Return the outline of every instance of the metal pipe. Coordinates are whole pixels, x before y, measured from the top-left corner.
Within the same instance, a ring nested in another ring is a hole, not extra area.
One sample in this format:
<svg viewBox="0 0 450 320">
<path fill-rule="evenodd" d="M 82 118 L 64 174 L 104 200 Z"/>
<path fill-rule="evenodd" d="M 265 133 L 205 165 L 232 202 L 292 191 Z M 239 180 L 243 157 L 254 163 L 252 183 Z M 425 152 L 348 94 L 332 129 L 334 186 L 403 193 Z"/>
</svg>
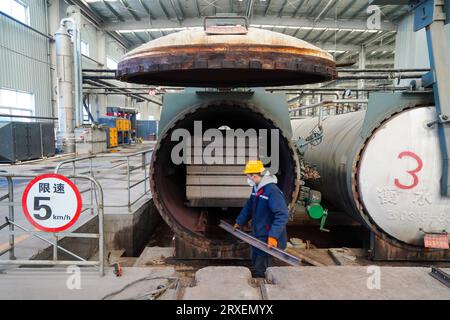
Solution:
<svg viewBox="0 0 450 320">
<path fill-rule="evenodd" d="M 100 86 L 92 87 L 84 87 L 82 88 L 86 90 L 105 89 L 113 89 L 132 90 L 142 90 L 147 89 L 154 88 L 153 86 L 139 87 L 130 87 L 110 86 L 105 86 L 107 85 L 99 87 Z M 183 87 L 157 87 L 158 90 L 185 90 L 185 88 Z"/>
<path fill-rule="evenodd" d="M 100 184 L 97 180 L 89 176 L 80 175 L 79 177 L 89 180 L 94 183 L 98 192 L 99 196 L 98 207 L 99 239 L 99 255 L 100 271 L 100 275 L 103 276 L 104 274 L 104 196 L 103 189 Z M 68 178 L 74 178 L 73 176 Z"/>
<path fill-rule="evenodd" d="M 83 74 L 84 72 L 95 73 L 114 73 L 117 71 L 114 69 L 82 69 Z"/>
<path fill-rule="evenodd" d="M 318 103 L 313 104 L 297 108 L 289 109 L 289 112 L 294 112 L 312 108 L 314 108 L 328 104 L 341 103 L 349 104 L 368 103 L 368 99 L 341 99 L 339 100 L 325 100 Z"/>
<path fill-rule="evenodd" d="M 78 127 L 83 124 L 82 97 L 82 77 L 81 68 L 82 64 L 81 57 L 81 40 L 80 31 L 77 26 L 74 30 L 74 67 L 75 79 L 74 77 L 75 103 L 76 121 L 75 126 Z"/>
<path fill-rule="evenodd" d="M 66 153 L 71 153 L 75 152 L 74 121 L 74 104 L 72 92 L 72 58 L 70 36 L 65 21 L 71 21 L 64 19 L 60 22 L 60 27 L 55 34 L 56 48 L 56 65 L 58 81 L 57 80 L 58 96 L 58 122 L 57 145 L 58 149 Z"/>
<path fill-rule="evenodd" d="M 81 261 L 86 261 L 86 260 L 79 256 L 64 248 L 41 236 L 33 231 L 27 229 L 23 227 L 8 219 L 8 222 L 12 224 L 16 227 L 26 232 L 31 234 L 41 240 L 53 246 L 55 245 L 58 248 L 64 252 Z"/>
<path fill-rule="evenodd" d="M 325 92 L 332 91 L 344 91 L 348 89 L 355 92 L 362 91 L 368 92 L 391 91 L 399 91 L 410 90 L 410 88 L 408 87 L 400 87 L 384 86 L 379 88 L 374 87 L 361 89 L 355 88 L 348 88 L 340 87 L 342 88 L 337 87 L 333 88 L 267 88 L 266 91 L 273 92 L 277 92 L 281 91 L 297 93 L 305 92 L 309 91 L 312 92 L 321 91 Z"/>
<path fill-rule="evenodd" d="M 329 1 L 322 10 L 317 16 L 314 20 L 314 24 L 317 23 L 325 12 L 327 12 L 332 4 L 333 4 L 335 0 L 329 0 Z"/>
<path fill-rule="evenodd" d="M 293 98 L 287 101 L 288 104 L 302 99 L 304 95 L 311 95 L 320 94 L 321 96 L 324 95 L 332 95 L 336 97 L 336 99 L 337 101 L 340 97 L 338 93 L 332 92 L 305 92 L 307 93 L 301 92 L 301 95 Z"/>
<path fill-rule="evenodd" d="M 70 265 L 91 266 L 95 266 L 99 263 L 96 261 L 61 261 L 41 260 L 0 260 L 0 265 Z"/>
<path fill-rule="evenodd" d="M 422 78 L 423 74 L 424 73 L 420 73 L 421 74 L 403 74 L 383 75 L 362 75 L 342 76 L 338 76 L 337 80 L 387 80 L 391 80 L 399 78 L 404 79 L 413 79 Z"/>
<path fill-rule="evenodd" d="M 73 68 L 74 94 L 74 100 L 75 122 L 75 127 L 78 127 L 82 125 L 82 121 L 81 100 L 82 100 L 81 91 L 82 82 L 81 77 L 81 40 L 80 33 L 79 29 L 75 20 L 71 18 L 65 18 L 60 21 L 61 26 L 66 25 L 67 22 L 71 22 L 72 26 L 68 31 L 72 31 L 73 48 L 73 57 L 72 55 L 73 63 Z"/>
<path fill-rule="evenodd" d="M 58 260 L 58 237 L 56 233 L 53 234 L 54 239 L 53 250 L 53 260 L 56 261 Z"/>
<path fill-rule="evenodd" d="M 8 182 L 8 193 L 9 197 L 8 201 L 10 202 L 14 202 L 14 191 L 13 182 L 11 177 L 6 177 L 6 178 Z M 9 255 L 9 259 L 12 260 L 16 259 L 14 254 L 15 238 L 14 234 L 10 234 L 9 237 L 9 244 L 10 248 Z M 14 206 L 9 206 L 9 217 L 8 215 L 9 220 L 14 221 L 15 217 L 14 210 Z M 14 233 L 14 225 L 10 224 L 9 225 L 9 231 L 13 233 Z"/>
<path fill-rule="evenodd" d="M 128 211 L 131 212 L 131 203 L 130 180 L 130 164 L 129 157 L 127 157 L 127 178 L 128 186 L 127 190 L 128 200 Z"/>
<path fill-rule="evenodd" d="M 118 79 L 114 76 L 100 75 L 83 75 L 83 80 L 116 80 Z"/>
<path fill-rule="evenodd" d="M 101 80 L 86 80 L 86 84 L 87 83 L 93 82 L 95 85 L 102 84 L 100 85 L 113 86 L 111 84 Z M 163 105 L 159 102 L 139 95 L 134 95 L 135 100 L 136 99 L 140 99 L 155 103 L 155 104 L 159 105 Z M 125 89 L 115 89 L 116 91 L 119 90 L 127 90 Z M 133 94 L 132 91 L 131 93 Z"/>
<path fill-rule="evenodd" d="M 4 114 L 0 114 L 0 117 L 20 118 L 32 119 L 43 120 L 58 120 L 58 118 L 52 117 L 48 117 L 32 116 L 14 115 Z"/>
<path fill-rule="evenodd" d="M 140 91 L 136 92 L 96 92 L 92 94 L 99 95 L 124 95 L 128 96 L 139 95 L 148 95 L 148 90 L 147 92 L 143 91 Z M 141 99 L 143 99 L 142 97 Z"/>
<path fill-rule="evenodd" d="M 423 72 L 425 73 L 430 71 L 430 69 L 422 69 L 418 68 L 414 69 L 401 69 L 381 68 L 370 68 L 358 69 L 346 68 L 348 69 L 342 68 L 338 68 L 338 72 L 341 73 L 394 73 L 415 72 Z"/>
</svg>

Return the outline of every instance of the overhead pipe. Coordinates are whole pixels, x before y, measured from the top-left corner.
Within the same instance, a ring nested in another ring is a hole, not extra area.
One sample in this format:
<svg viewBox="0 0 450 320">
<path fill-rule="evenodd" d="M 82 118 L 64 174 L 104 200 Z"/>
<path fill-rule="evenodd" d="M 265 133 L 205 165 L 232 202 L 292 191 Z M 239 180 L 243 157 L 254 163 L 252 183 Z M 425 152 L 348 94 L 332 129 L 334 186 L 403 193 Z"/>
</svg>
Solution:
<svg viewBox="0 0 450 320">
<path fill-rule="evenodd" d="M 112 85 L 101 80 L 87 80 L 84 82 L 93 85 L 103 85 L 103 83 L 106 87 L 110 87 L 114 88 L 109 90 L 113 90 L 116 92 L 123 94 L 128 94 L 132 96 L 133 98 L 138 99 L 145 100 L 156 104 L 161 106 L 162 104 L 159 102 L 136 94 L 132 92 L 130 92 L 124 91 L 127 89 L 117 88 L 113 87 Z M 100 93 L 96 93 L 94 94 L 98 94 Z"/>
<path fill-rule="evenodd" d="M 82 69 L 83 74 L 84 72 L 95 73 L 114 73 L 117 71 L 114 69 Z"/>
<path fill-rule="evenodd" d="M 319 107 L 329 104 L 336 104 L 340 103 L 353 104 L 367 104 L 369 100 L 365 99 L 338 99 L 336 100 L 326 100 L 313 104 L 297 108 L 289 109 L 289 113 L 290 111 L 291 113 L 303 110 Z"/>
<path fill-rule="evenodd" d="M 107 89 L 105 90 L 112 89 L 131 90 L 143 90 L 148 89 L 167 90 L 176 90 L 180 91 L 186 89 L 182 87 L 155 87 L 151 86 L 145 87 L 129 87 L 109 86 L 105 86 L 107 85 L 99 87 L 100 86 L 83 87 L 84 90 L 92 90 Z"/>
<path fill-rule="evenodd" d="M 382 68 L 370 68 L 358 69 L 350 68 L 346 69 L 342 68 L 338 68 L 338 72 L 343 73 L 395 73 L 416 72 L 427 72 L 431 70 L 429 69 L 422 69 L 418 68 L 414 69 L 402 69 Z"/>
<path fill-rule="evenodd" d="M 420 78 L 423 76 L 423 72 L 419 74 L 406 74 L 386 75 L 360 75 L 342 76 L 338 76 L 337 80 L 384 80 L 405 79 L 415 79 Z"/>
<path fill-rule="evenodd" d="M 271 92 L 284 92 L 282 91 L 295 93 L 306 92 L 312 92 L 319 91 L 323 92 L 336 91 L 342 91 L 349 90 L 357 92 L 358 91 L 372 92 L 387 91 L 399 91 L 410 90 L 410 87 L 394 87 L 388 86 L 390 87 L 382 86 L 384 87 L 376 88 L 372 88 L 374 87 L 368 88 L 359 89 L 357 88 L 325 88 L 266 88 L 266 91 Z"/>
<path fill-rule="evenodd" d="M 115 76 L 97 75 L 83 75 L 83 80 L 117 80 Z"/>
</svg>

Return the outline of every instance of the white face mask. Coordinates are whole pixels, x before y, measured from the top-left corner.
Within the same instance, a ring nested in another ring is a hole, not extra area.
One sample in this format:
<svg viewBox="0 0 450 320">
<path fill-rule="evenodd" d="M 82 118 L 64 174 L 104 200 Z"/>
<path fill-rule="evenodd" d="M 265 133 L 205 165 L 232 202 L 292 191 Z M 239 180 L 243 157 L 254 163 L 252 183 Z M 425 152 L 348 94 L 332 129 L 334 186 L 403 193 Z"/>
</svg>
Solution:
<svg viewBox="0 0 450 320">
<path fill-rule="evenodd" d="M 247 184 L 248 182 L 249 186 L 254 187 L 256 185 L 254 181 L 252 180 L 253 179 L 247 178 Z"/>
</svg>

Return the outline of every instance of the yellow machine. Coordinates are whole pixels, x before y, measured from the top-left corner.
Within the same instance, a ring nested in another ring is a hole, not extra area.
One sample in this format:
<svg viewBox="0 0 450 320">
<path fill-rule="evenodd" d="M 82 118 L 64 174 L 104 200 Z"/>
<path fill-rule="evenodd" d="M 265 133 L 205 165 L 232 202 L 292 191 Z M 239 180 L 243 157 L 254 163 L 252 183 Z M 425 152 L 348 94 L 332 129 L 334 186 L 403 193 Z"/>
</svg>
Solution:
<svg viewBox="0 0 450 320">
<path fill-rule="evenodd" d="M 117 147 L 118 145 L 118 129 L 116 128 L 110 128 L 109 135 L 109 147 Z"/>
</svg>

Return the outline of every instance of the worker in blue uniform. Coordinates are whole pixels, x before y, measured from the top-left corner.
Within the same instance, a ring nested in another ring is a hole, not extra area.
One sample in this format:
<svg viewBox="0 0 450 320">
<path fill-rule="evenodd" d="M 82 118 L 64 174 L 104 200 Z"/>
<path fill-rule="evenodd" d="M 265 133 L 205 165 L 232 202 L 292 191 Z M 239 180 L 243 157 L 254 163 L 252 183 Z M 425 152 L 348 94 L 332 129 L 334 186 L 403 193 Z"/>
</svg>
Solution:
<svg viewBox="0 0 450 320">
<path fill-rule="evenodd" d="M 234 229 L 240 229 L 251 220 L 252 232 L 252 236 L 266 243 L 269 247 L 277 247 L 285 250 L 287 241 L 286 225 L 288 221 L 288 209 L 285 197 L 283 193 L 276 184 L 278 179 L 265 169 L 263 163 L 259 160 L 249 160 L 246 164 L 244 172 L 247 176 L 247 182 L 252 188 L 252 192 L 250 197 L 242 209 L 235 222 Z M 254 270 L 253 277 L 264 277 L 266 269 L 271 265 L 271 256 L 268 254 L 256 248 L 252 247 L 252 262 Z"/>
</svg>

